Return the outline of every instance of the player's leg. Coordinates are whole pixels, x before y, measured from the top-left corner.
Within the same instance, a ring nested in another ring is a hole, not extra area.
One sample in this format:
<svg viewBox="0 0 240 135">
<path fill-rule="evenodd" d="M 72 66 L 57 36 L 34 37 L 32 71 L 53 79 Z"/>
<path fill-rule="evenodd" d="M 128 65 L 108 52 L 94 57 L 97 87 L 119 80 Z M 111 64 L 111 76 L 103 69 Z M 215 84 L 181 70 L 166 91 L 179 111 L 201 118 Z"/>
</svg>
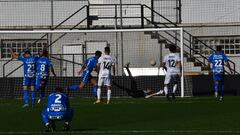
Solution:
<svg viewBox="0 0 240 135">
<path fill-rule="evenodd" d="M 171 76 L 168 72 L 165 77 L 164 84 L 164 92 L 167 99 L 169 100 L 168 86 L 171 80 Z"/>
<path fill-rule="evenodd" d="M 29 106 L 28 101 L 29 97 L 28 96 L 28 92 L 29 94 L 28 88 L 30 85 L 30 79 L 28 77 L 24 77 L 23 82 L 23 93 L 24 105 L 21 107 L 25 108 Z"/>
<path fill-rule="evenodd" d="M 84 72 L 82 75 L 82 80 L 80 84 L 76 84 L 69 86 L 71 87 L 66 88 L 71 91 L 75 91 L 81 89 L 82 89 L 86 86 L 84 85 L 87 84 L 91 76 L 89 72 Z"/>
<path fill-rule="evenodd" d="M 46 79 L 41 79 L 40 85 L 40 89 L 38 90 L 40 90 L 38 103 L 40 103 L 43 98 L 45 94 L 45 90 L 48 80 Z"/>
<path fill-rule="evenodd" d="M 177 89 L 179 78 L 180 78 L 179 75 L 175 75 L 171 78 L 173 78 L 173 85 L 172 98 L 175 99 L 175 94 Z"/>
<path fill-rule="evenodd" d="M 105 77 L 104 80 L 104 85 L 106 86 L 107 90 L 107 104 L 109 104 L 111 100 L 111 78 L 109 77 Z"/>
<path fill-rule="evenodd" d="M 70 124 L 72 120 L 74 114 L 74 110 L 73 109 L 69 109 L 66 113 L 64 118 L 65 122 L 64 127 L 64 131 L 69 131 L 70 129 Z"/>
<path fill-rule="evenodd" d="M 32 106 L 33 108 L 35 104 L 36 92 L 35 86 L 36 84 L 36 78 L 32 78 L 31 81 L 31 93 L 32 91 L 31 96 Z"/>
<path fill-rule="evenodd" d="M 98 78 L 98 82 L 97 95 L 97 99 L 95 103 L 96 103 L 96 104 L 101 102 L 101 89 L 103 82 L 103 78 L 101 77 Z"/>
<path fill-rule="evenodd" d="M 52 129 L 50 118 L 49 120 L 48 115 L 46 110 L 45 108 L 42 112 L 42 120 L 48 132 L 49 131 L 53 131 L 53 127 Z"/>
<path fill-rule="evenodd" d="M 224 74 L 220 74 L 219 77 L 220 81 L 219 79 L 219 93 L 220 95 L 219 100 L 222 101 L 223 100 L 224 92 Z"/>
<path fill-rule="evenodd" d="M 213 74 L 214 86 L 214 92 L 216 99 L 218 97 L 219 89 L 219 78 L 217 74 Z"/>
<path fill-rule="evenodd" d="M 92 92 L 94 97 L 97 98 L 97 87 L 98 89 L 97 84 L 97 80 L 91 77 L 90 81 L 93 86 L 92 88 Z"/>
</svg>

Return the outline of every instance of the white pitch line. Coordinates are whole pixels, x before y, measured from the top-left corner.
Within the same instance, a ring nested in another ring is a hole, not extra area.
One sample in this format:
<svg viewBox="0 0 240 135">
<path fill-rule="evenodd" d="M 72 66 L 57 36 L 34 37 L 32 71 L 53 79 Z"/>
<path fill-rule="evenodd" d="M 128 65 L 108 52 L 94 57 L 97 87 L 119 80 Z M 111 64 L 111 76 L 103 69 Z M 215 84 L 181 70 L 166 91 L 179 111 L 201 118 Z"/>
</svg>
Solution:
<svg viewBox="0 0 240 135">
<path fill-rule="evenodd" d="M 125 130 L 121 131 L 77 131 L 61 132 L 55 132 L 53 133 L 64 134 L 68 133 L 75 134 L 107 134 L 120 133 L 118 134 L 130 133 L 134 134 L 141 133 L 217 133 L 234 134 L 240 134 L 240 131 L 236 131 L 226 130 L 227 131 L 221 130 L 189 130 L 158 130 L 160 131 L 152 130 L 128 130 L 124 131 Z M 44 134 L 49 132 L 38 131 L 34 132 L 20 131 L 18 132 L 0 132 L 0 134 Z"/>
</svg>

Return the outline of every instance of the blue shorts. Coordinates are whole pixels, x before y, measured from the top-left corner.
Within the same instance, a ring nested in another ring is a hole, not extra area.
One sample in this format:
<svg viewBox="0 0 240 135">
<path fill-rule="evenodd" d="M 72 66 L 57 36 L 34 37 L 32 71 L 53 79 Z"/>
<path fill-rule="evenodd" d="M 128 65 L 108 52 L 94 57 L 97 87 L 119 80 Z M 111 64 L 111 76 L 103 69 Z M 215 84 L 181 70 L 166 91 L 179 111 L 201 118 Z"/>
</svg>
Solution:
<svg viewBox="0 0 240 135">
<path fill-rule="evenodd" d="M 88 71 L 84 71 L 82 75 L 82 82 L 85 84 L 87 84 L 90 79 L 92 79 L 91 72 Z"/>
<path fill-rule="evenodd" d="M 213 80 L 216 81 L 222 81 L 224 78 L 224 74 L 215 74 L 217 73 L 213 74 Z"/>
<path fill-rule="evenodd" d="M 42 87 L 46 87 L 48 82 L 48 77 L 43 79 L 44 78 L 38 77 L 36 77 L 36 89 L 39 90 L 41 86 Z"/>
<path fill-rule="evenodd" d="M 35 79 L 37 78 L 33 77 L 29 78 L 31 77 L 24 77 L 23 80 L 23 86 L 35 86 Z"/>
</svg>

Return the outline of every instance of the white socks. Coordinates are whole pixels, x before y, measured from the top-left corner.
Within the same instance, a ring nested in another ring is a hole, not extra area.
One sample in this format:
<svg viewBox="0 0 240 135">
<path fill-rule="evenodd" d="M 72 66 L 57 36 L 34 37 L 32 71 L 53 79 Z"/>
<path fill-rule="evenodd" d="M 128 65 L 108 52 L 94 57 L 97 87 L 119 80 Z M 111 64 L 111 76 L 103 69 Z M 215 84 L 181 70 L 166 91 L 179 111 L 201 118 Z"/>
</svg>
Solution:
<svg viewBox="0 0 240 135">
<path fill-rule="evenodd" d="M 99 87 L 97 90 L 97 99 L 100 100 L 101 96 L 101 89 Z"/>
<path fill-rule="evenodd" d="M 168 93 L 168 87 L 166 86 L 164 86 L 164 92 L 166 96 Z"/>
<path fill-rule="evenodd" d="M 175 94 L 177 88 L 177 84 L 174 84 L 173 89 L 173 93 Z"/>
<path fill-rule="evenodd" d="M 107 93 L 107 100 L 110 101 L 111 95 L 111 90 L 108 90 Z"/>
</svg>

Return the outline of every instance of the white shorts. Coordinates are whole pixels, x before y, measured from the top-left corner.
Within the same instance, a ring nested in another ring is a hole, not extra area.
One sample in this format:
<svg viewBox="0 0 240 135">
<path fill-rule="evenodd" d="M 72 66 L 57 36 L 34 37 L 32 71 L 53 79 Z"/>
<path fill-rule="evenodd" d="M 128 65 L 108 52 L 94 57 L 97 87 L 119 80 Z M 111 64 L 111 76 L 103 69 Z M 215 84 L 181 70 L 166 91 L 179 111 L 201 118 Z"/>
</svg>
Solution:
<svg viewBox="0 0 240 135">
<path fill-rule="evenodd" d="M 111 78 L 109 77 L 99 77 L 98 80 L 98 86 L 103 86 L 101 85 L 107 86 L 111 86 Z"/>
<path fill-rule="evenodd" d="M 174 84 L 178 82 L 179 80 L 179 75 L 177 74 L 171 74 L 167 73 L 165 76 L 164 84 L 166 85 L 170 83 L 172 80 L 174 83 Z"/>
</svg>

